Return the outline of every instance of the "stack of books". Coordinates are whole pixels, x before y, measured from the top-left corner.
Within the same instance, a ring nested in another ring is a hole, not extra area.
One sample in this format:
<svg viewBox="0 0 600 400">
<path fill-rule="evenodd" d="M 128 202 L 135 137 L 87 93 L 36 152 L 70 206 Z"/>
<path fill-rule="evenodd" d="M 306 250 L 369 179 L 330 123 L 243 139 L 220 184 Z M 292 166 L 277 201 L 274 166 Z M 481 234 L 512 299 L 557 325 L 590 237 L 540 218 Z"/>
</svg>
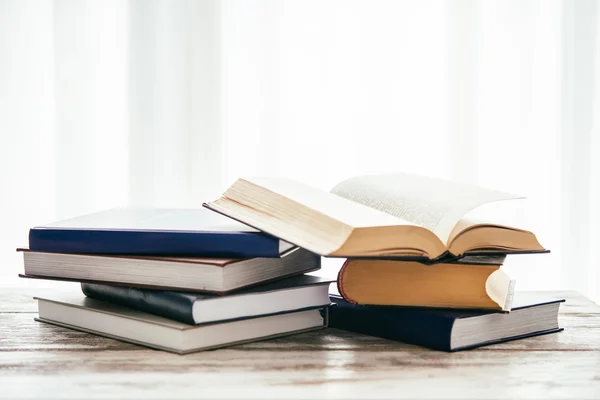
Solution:
<svg viewBox="0 0 600 400">
<path fill-rule="evenodd" d="M 23 249 L 24 271 L 23 277 L 81 282 L 81 291 L 37 299 L 40 321 L 182 354 L 325 328 L 327 324 L 328 292 L 331 280 L 308 274 L 320 269 L 320 258 L 314 254 L 205 209 L 187 210 L 122 208 L 109 210 L 30 229 L 28 249 Z"/>
<path fill-rule="evenodd" d="M 337 277 L 338 293 L 332 293 L 331 299 L 336 305 L 330 309 L 329 326 L 448 351 L 452 351 L 558 331 L 558 310 L 562 301 L 515 292 L 515 282 L 501 268 L 506 257 L 524 253 L 535 254 L 549 252 L 539 242 L 534 233 L 516 226 L 508 226 L 475 219 L 477 214 L 470 211 L 489 203 L 519 199 L 516 195 L 461 183 L 407 174 L 361 175 L 341 182 L 327 192 L 285 178 L 261 178 L 239 179 L 216 200 L 205 204 L 206 207 L 325 257 L 340 257 L 346 260 Z"/>
<path fill-rule="evenodd" d="M 31 229 L 29 249 L 23 251 L 26 277 L 82 281 L 83 294 L 74 302 L 40 299 L 40 320 L 157 347 L 185 352 L 329 326 L 452 352 L 525 337 L 560 331 L 557 312 L 562 301 L 515 292 L 515 281 L 501 268 L 507 256 L 526 253 L 547 253 L 532 231 L 469 218 L 469 211 L 488 203 L 518 198 L 507 193 L 449 181 L 404 174 L 362 176 L 343 181 L 327 192 L 286 178 L 239 178 L 220 198 L 203 204 L 203 210 L 171 210 L 162 216 L 158 210 L 116 210 Z M 329 280 L 306 274 L 319 269 L 321 256 L 345 259 L 329 295 Z M 158 345 L 148 339 L 171 340 Z M 140 321 L 155 328 L 141 328 Z M 243 331 L 247 338 L 233 333 Z"/>
</svg>

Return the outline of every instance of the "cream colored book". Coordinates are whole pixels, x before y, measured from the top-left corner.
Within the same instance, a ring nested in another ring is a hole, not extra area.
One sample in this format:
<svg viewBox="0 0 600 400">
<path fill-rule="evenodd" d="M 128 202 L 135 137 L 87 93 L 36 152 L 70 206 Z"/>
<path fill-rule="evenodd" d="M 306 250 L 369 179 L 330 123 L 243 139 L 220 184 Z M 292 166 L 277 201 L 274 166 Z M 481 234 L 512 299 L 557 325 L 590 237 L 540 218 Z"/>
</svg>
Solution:
<svg viewBox="0 0 600 400">
<path fill-rule="evenodd" d="M 329 191 L 321 190 L 300 182 L 284 178 L 240 178 L 227 189 L 220 198 L 204 205 L 208 208 L 320 255 L 336 257 L 394 257 L 423 258 L 432 260 L 478 253 L 546 252 L 533 232 L 517 227 L 466 219 L 466 215 L 472 210 L 487 203 L 521 198 L 512 194 L 451 181 L 406 174 L 360 176 L 343 181 Z"/>
</svg>

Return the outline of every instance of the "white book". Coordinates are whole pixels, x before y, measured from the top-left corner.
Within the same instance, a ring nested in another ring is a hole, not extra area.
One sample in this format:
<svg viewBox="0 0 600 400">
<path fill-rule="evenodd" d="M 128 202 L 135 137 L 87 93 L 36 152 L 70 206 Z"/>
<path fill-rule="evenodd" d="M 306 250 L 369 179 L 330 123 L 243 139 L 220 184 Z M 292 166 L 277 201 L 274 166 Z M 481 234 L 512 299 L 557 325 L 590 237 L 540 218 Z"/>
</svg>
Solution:
<svg viewBox="0 0 600 400">
<path fill-rule="evenodd" d="M 37 297 L 39 314 L 37 321 L 48 323 L 174 353 L 183 354 L 294 334 L 326 328 L 327 322 L 327 307 L 226 322 L 197 325 L 190 325 L 121 306 L 89 298 L 82 294 L 73 296 L 46 298 Z"/>
</svg>

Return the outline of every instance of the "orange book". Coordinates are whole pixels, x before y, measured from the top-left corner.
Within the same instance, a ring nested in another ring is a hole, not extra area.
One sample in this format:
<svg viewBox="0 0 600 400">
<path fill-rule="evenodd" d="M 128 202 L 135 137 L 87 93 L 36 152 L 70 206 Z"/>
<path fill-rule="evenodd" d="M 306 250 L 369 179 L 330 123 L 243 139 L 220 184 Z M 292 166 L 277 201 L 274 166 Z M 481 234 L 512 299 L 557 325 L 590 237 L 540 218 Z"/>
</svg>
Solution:
<svg viewBox="0 0 600 400">
<path fill-rule="evenodd" d="M 345 262 L 338 275 L 338 291 L 348 301 L 355 304 L 373 305 L 413 306 L 439 308 L 486 309 L 491 310 L 510 311 L 513 297 L 515 282 L 501 268 L 500 264 L 441 263 L 430 265 L 412 261 L 392 260 L 350 259 Z"/>
</svg>

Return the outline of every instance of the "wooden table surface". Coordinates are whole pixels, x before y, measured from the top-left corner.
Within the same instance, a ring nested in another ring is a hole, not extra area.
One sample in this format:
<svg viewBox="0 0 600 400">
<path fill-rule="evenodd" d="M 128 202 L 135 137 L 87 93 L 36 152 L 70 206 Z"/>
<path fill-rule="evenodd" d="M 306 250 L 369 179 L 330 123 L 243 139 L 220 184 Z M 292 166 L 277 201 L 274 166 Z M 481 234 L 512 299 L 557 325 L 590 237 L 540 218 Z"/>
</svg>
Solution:
<svg viewBox="0 0 600 400">
<path fill-rule="evenodd" d="M 571 399 L 600 398 L 600 307 L 574 292 L 548 292 L 552 297 L 567 298 L 561 307 L 560 324 L 565 328 L 564 332 L 455 353 L 446 353 L 332 329 L 183 356 L 162 352 L 33 321 L 37 313 L 33 295 L 47 296 L 53 289 L 0 289 L 0 398 L 145 398 L 343 398 L 567 398 Z"/>
</svg>

